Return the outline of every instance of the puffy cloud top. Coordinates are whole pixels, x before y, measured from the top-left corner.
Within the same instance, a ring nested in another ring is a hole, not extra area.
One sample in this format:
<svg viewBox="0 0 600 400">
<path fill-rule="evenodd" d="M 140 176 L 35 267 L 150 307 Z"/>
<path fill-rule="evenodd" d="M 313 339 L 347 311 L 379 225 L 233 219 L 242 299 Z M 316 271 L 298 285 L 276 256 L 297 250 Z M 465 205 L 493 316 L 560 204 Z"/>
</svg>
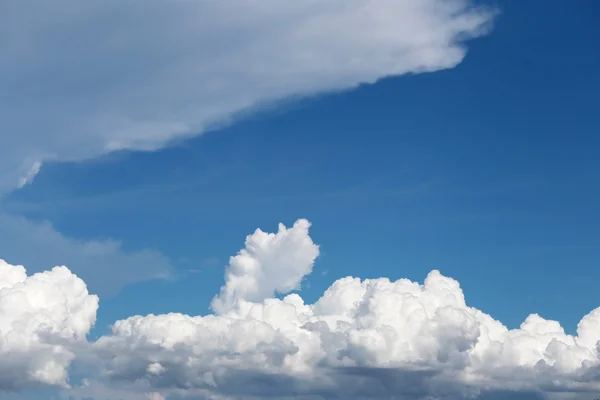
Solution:
<svg viewBox="0 0 600 400">
<path fill-rule="evenodd" d="M 0 390 L 13 390 L 32 385 L 41 384 L 67 385 L 67 368 L 75 356 L 70 346 L 78 342 L 85 341 L 85 337 L 95 322 L 98 300 L 97 296 L 88 293 L 85 283 L 65 267 L 56 267 L 49 271 L 27 276 L 24 266 L 13 266 L 0 259 Z"/>
<path fill-rule="evenodd" d="M 221 314 L 195 317 L 178 314 L 135 316 L 115 323 L 111 334 L 95 343 L 96 351 L 104 357 L 106 374 L 113 379 L 147 380 L 153 389 L 167 393 L 174 387 L 196 395 L 238 398 L 273 396 L 277 397 L 333 394 L 347 398 L 469 398 L 490 390 L 597 390 L 595 375 L 599 362 L 597 344 L 600 339 L 600 308 L 585 316 L 579 325 L 577 336 L 566 335 L 558 322 L 547 320 L 535 314 L 528 317 L 519 329 L 511 330 L 481 311 L 468 306 L 458 282 L 433 270 L 422 284 L 403 279 L 393 282 L 386 278 L 364 280 L 348 277 L 335 281 L 315 304 L 306 304 L 298 294 L 291 294 L 281 299 L 264 297 L 271 292 L 295 289 L 303 274 L 310 272 L 317 249 L 308 236 L 308 221 L 300 220 L 289 230 L 281 226 L 277 235 L 258 231 L 246 239 L 246 248 L 231 260 L 221 294 L 215 299 L 234 299 L 217 308 Z M 262 272 L 276 270 L 276 277 Z"/>
<path fill-rule="evenodd" d="M 177 314 L 134 316 L 115 322 L 112 332 L 86 347 L 85 337 L 94 321 L 99 299 L 88 293 L 84 283 L 63 266 L 28 277 L 23 267 L 0 263 L 0 389 L 13 390 L 35 384 L 67 385 L 67 368 L 77 353 L 100 368 L 101 375 L 94 377 L 116 385 L 117 389 L 103 389 L 103 383 L 87 381 L 70 393 L 85 399 L 91 389 L 137 400 L 143 397 L 161 399 L 173 394 L 210 399 L 295 398 L 362 398 L 437 399 L 475 398 L 500 389 L 539 394 L 600 392 L 600 361 L 598 348 L 600 339 L 600 307 L 587 315 L 579 323 L 576 337 L 565 333 L 560 324 L 532 313 L 518 329 L 507 329 L 501 322 L 468 305 L 458 282 L 433 270 L 422 284 L 408 280 L 343 278 L 334 282 L 314 304 L 306 304 L 297 292 L 280 299 L 271 296 L 297 289 L 303 277 L 311 271 L 319 249 L 309 236 L 310 222 L 301 219 L 290 228 L 280 225 L 277 234 L 258 230 L 247 237 L 245 247 L 230 260 L 221 292 L 212 302 L 217 314 L 202 316 Z M 133 393 L 128 397 L 127 381 Z"/>
<path fill-rule="evenodd" d="M 318 246 L 314 244 L 308 233 L 310 224 L 306 219 L 300 219 L 289 229 L 280 223 L 278 233 L 266 233 L 259 229 L 246 238 L 246 246 L 237 255 L 232 257 L 226 270 L 225 283 L 219 295 L 215 297 L 212 303 L 212 309 L 218 313 L 223 313 L 235 305 L 238 300 L 261 301 L 278 293 L 286 293 L 299 288 L 302 278 L 311 273 L 314 262 L 319 253 Z"/>
</svg>

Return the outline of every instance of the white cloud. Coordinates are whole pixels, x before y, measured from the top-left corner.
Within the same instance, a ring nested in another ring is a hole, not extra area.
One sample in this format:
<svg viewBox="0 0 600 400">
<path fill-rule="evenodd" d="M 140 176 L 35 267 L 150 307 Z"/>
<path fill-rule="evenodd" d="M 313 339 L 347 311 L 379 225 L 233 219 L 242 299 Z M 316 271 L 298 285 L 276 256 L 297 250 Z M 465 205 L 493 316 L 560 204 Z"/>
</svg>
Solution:
<svg viewBox="0 0 600 400">
<path fill-rule="evenodd" d="M 433 270 L 422 284 L 403 279 L 393 282 L 386 278 L 363 280 L 351 277 L 336 280 L 315 304 L 306 304 L 297 293 L 282 298 L 262 298 L 268 291 L 293 290 L 302 277 L 301 272 L 310 273 L 317 248 L 308 235 L 309 222 L 300 219 L 289 230 L 281 225 L 276 235 L 258 231 L 246 239 L 246 248 L 238 254 L 254 260 L 272 260 L 267 263 L 245 262 L 241 265 L 269 265 L 274 260 L 281 260 L 276 279 L 253 268 L 242 268 L 250 275 L 245 278 L 233 256 L 226 275 L 225 294 L 235 290 L 230 275 L 232 268 L 242 282 L 254 282 L 265 291 L 242 290 L 226 302 L 221 314 L 202 316 L 176 314 L 136 316 L 115 322 L 111 333 L 88 345 L 84 338 L 95 320 L 98 298 L 88 294 L 85 284 L 64 267 L 27 277 L 23 267 L 0 264 L 0 389 L 15 390 L 38 384 L 67 385 L 67 368 L 77 353 L 80 363 L 89 363 L 101 373 L 62 393 L 77 399 L 91 398 L 155 399 L 184 396 L 202 399 L 257 399 L 270 397 L 285 399 L 369 398 L 396 399 L 512 398 L 535 399 L 548 398 L 563 399 L 600 394 L 600 307 L 588 314 L 579 323 L 576 336 L 566 335 L 559 323 L 531 314 L 518 329 L 510 330 L 483 312 L 467 305 L 459 283 Z"/>
<path fill-rule="evenodd" d="M 393 282 L 385 278 L 365 280 L 349 277 L 336 281 L 315 304 L 306 304 L 298 294 L 291 294 L 282 299 L 262 298 L 289 278 L 288 290 L 294 289 L 301 278 L 299 271 L 310 272 L 317 249 L 308 235 L 308 222 L 300 220 L 290 230 L 280 226 L 279 233 L 270 235 L 259 231 L 247 238 L 246 249 L 239 252 L 245 261 L 239 265 L 240 259 L 232 258 L 223 292 L 236 294 L 219 315 L 193 316 L 178 314 L 135 316 L 115 323 L 111 334 L 98 339 L 94 347 L 105 377 L 117 381 L 145 382 L 163 395 L 175 392 L 205 398 L 243 399 L 273 397 L 280 398 L 307 396 L 354 398 L 466 398 L 492 396 L 496 391 L 511 390 L 524 394 L 567 392 L 600 392 L 598 345 L 600 338 L 600 307 L 586 316 L 579 323 L 577 337 L 565 334 L 559 323 L 530 315 L 518 329 L 510 330 L 487 314 L 467 305 L 458 282 L 433 270 L 422 284 L 403 279 Z M 255 260 L 280 260 L 277 277 L 259 273 L 261 264 Z M 236 281 L 231 276 L 232 269 L 236 271 Z M 246 287 L 266 289 L 247 291 Z"/>
<path fill-rule="evenodd" d="M 310 224 L 307 220 L 300 219 L 288 230 L 283 224 L 279 224 L 279 230 L 276 234 L 264 232 L 258 228 L 252 235 L 247 236 L 245 246 L 236 256 L 231 257 L 225 276 L 225 284 L 221 289 L 220 294 L 213 299 L 212 309 L 218 313 L 224 313 L 235 307 L 238 300 L 259 301 L 272 297 L 277 293 L 287 293 L 293 290 L 299 289 L 302 279 L 312 272 L 313 264 L 319 253 L 318 246 L 314 244 L 308 233 Z"/>
<path fill-rule="evenodd" d="M 28 276 L 23 266 L 13 266 L 0 259 L 0 392 L 17 390 L 41 384 L 67 386 L 67 369 L 75 356 L 73 347 L 85 341 L 85 337 L 95 322 L 98 298 L 88 293 L 85 283 L 65 267 L 56 267 L 49 271 Z"/>
<path fill-rule="evenodd" d="M 484 34 L 494 14 L 473 6 L 470 0 L 393 0 L 209 1 L 190 0 L 178 1 L 58 0 L 51 2 L 28 0 L 5 0 L 0 15 L 0 94 L 0 169 L 0 194 L 30 181 L 41 163 L 50 160 L 80 160 L 118 149 L 156 149 L 172 139 L 201 133 L 212 125 L 226 123 L 241 112 L 279 100 L 350 88 L 388 76 L 439 70 L 456 66 L 465 57 L 465 40 Z"/>
<path fill-rule="evenodd" d="M 149 400 L 165 400 L 165 399 L 160 393 L 156 392 L 150 392 L 146 394 L 146 398 Z"/>
<path fill-rule="evenodd" d="M 34 161 L 31 166 L 29 170 L 24 176 L 20 179 L 18 187 L 21 188 L 28 184 L 32 183 L 34 178 L 39 172 L 42 166 L 42 163 L 38 161 Z"/>
</svg>

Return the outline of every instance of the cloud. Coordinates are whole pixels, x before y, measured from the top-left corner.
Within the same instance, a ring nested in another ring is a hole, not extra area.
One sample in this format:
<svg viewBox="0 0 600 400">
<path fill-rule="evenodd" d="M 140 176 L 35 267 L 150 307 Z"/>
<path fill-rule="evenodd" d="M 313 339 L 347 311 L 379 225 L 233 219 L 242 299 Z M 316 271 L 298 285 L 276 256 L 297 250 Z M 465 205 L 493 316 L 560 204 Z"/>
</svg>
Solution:
<svg viewBox="0 0 600 400">
<path fill-rule="evenodd" d="M 296 221 L 291 229 L 287 229 L 284 225 L 280 223 L 278 234 L 266 233 L 258 229 L 251 235 L 247 236 L 245 246 L 236 256 L 231 257 L 225 276 L 226 283 L 221 289 L 220 294 L 213 299 L 212 309 L 218 313 L 225 313 L 235 306 L 239 300 L 260 301 L 273 296 L 277 293 L 286 293 L 300 288 L 300 284 L 304 276 L 308 275 L 312 272 L 313 264 L 319 253 L 318 246 L 314 244 L 308 233 L 310 223 L 304 219 Z"/>
<path fill-rule="evenodd" d="M 434 71 L 456 66 L 466 55 L 465 41 L 487 32 L 494 13 L 467 0 L 336 0 L 324 2 L 312 0 L 291 1 L 159 1 L 151 2 L 108 0 L 57 0 L 50 3 L 31 0 L 6 0 L 0 14 L 0 42 L 3 52 L 0 62 L 0 93 L 9 94 L 0 98 L 0 129 L 7 134 L 0 135 L 0 194 L 31 181 L 43 162 L 81 160 L 119 149 L 153 150 L 172 140 L 198 134 L 213 126 L 227 123 L 240 114 L 281 100 L 352 88 L 387 76 Z"/>
<path fill-rule="evenodd" d="M 88 159 L 120 149 L 152 150 L 228 123 L 243 114 L 287 100 L 351 88 L 392 75 L 433 71 L 454 67 L 466 56 L 466 40 L 485 34 L 495 14 L 466 0 L 388 0 L 214 1 L 187 0 L 181 1 L 61 0 L 42 2 L 31 0 L 5 0 L 0 13 L 0 94 L 0 181 L 0 200 L 10 191 L 31 183 L 45 163 Z M 171 267 L 163 255 L 155 251 L 125 252 L 117 241 L 79 241 L 65 237 L 48 225 L 0 214 L 0 254 L 38 269 L 47 262 L 66 263 L 103 294 L 117 291 L 125 284 L 167 274 Z M 228 301 L 229 292 L 215 302 Z"/>
<path fill-rule="evenodd" d="M 85 337 L 95 322 L 98 305 L 98 297 L 88 293 L 85 283 L 65 267 L 56 267 L 49 271 L 27 276 L 24 266 L 13 266 L 0 259 L 0 392 L 13 391 L 44 384 L 51 385 L 67 386 L 67 369 L 75 357 L 73 346 L 85 341 Z"/>
<path fill-rule="evenodd" d="M 120 242 L 112 240 L 79 240 L 68 238 L 56 231 L 49 222 L 34 222 L 21 217 L 10 215 L 0 211 L 0 255 L 10 262 L 26 264 L 31 271 L 41 271 L 48 265 L 66 265 L 79 276 L 91 285 L 91 289 L 102 296 L 113 295 L 126 285 L 135 282 L 152 279 L 169 277 L 172 271 L 172 267 L 168 259 L 161 253 L 153 250 L 125 251 Z"/>
<path fill-rule="evenodd" d="M 290 228 L 280 225 L 278 232 L 270 234 L 259 230 L 246 238 L 246 247 L 231 259 L 226 274 L 226 282 L 217 299 L 227 299 L 217 315 L 195 316 L 176 314 L 136 316 L 115 322 L 110 333 L 89 344 L 84 339 L 94 322 L 99 298 L 88 293 L 85 283 L 63 266 L 27 277 L 23 267 L 0 263 L 0 389 L 13 391 L 41 384 L 67 386 L 67 369 L 76 356 L 91 379 L 62 392 L 75 398 L 161 399 L 171 396 L 204 399 L 327 399 L 332 398 L 365 399 L 492 399 L 503 398 L 544 399 L 567 399 L 600 394 L 600 306 L 581 319 L 575 336 L 566 334 L 559 323 L 532 313 L 518 328 L 510 330 L 489 315 L 468 305 L 458 282 L 433 270 L 422 284 L 408 280 L 343 278 L 334 282 L 314 304 L 308 304 L 295 292 L 280 299 L 266 296 L 297 288 L 304 274 L 310 274 L 318 249 L 309 236 L 310 222 L 301 219 Z"/>
<path fill-rule="evenodd" d="M 577 336 L 567 335 L 558 322 L 545 319 L 536 314 L 530 315 L 518 329 L 510 330 L 489 315 L 468 305 L 458 282 L 433 270 L 422 284 L 406 280 L 343 278 L 334 282 L 314 304 L 306 304 L 298 294 L 289 294 L 282 299 L 264 297 L 275 292 L 296 289 L 304 274 L 310 273 L 318 249 L 309 236 L 309 222 L 300 219 L 290 230 L 281 225 L 277 234 L 268 234 L 259 230 L 247 238 L 245 249 L 231 259 L 226 275 L 226 283 L 217 299 L 227 306 L 217 308 L 219 314 L 202 316 L 176 314 L 133 316 L 115 323 L 110 334 L 100 338 L 93 347 L 104 377 L 110 382 L 145 382 L 149 389 L 164 396 L 173 393 L 201 398 L 240 399 L 283 398 L 413 399 L 498 398 L 508 393 L 523 398 L 541 398 L 552 395 L 600 392 L 600 361 L 598 351 L 600 336 L 600 307 L 586 315 L 578 325 Z"/>
<path fill-rule="evenodd" d="M 41 162 L 37 161 L 33 162 L 31 166 L 29 171 L 20 179 L 18 187 L 21 188 L 28 184 L 32 183 L 34 178 L 38 174 L 41 169 L 42 165 Z"/>
</svg>

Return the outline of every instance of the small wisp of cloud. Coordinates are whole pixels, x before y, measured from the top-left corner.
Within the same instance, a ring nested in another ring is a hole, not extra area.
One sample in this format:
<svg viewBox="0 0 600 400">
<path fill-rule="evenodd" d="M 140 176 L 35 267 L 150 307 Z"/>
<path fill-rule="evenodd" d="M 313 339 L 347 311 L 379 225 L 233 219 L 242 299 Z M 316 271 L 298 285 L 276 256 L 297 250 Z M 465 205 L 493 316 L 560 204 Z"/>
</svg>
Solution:
<svg viewBox="0 0 600 400">
<path fill-rule="evenodd" d="M 32 183 L 34 179 L 40 171 L 42 166 L 42 162 L 38 161 L 36 161 L 31 164 L 31 166 L 24 176 L 23 176 L 19 179 L 18 188 L 22 188 L 27 185 Z"/>
</svg>

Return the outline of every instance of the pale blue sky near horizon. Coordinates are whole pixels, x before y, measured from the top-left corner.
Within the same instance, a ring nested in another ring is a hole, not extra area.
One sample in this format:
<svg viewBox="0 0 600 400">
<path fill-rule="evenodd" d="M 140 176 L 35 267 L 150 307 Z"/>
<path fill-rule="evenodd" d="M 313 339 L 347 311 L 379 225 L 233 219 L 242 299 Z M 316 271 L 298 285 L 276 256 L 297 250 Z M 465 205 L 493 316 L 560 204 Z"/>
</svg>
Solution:
<svg viewBox="0 0 600 400">
<path fill-rule="evenodd" d="M 532 1 L 526 2 L 499 1 L 501 12 L 490 35 L 470 42 L 467 58 L 455 68 L 438 72 L 390 78 L 341 93 L 324 95 L 245 117 L 234 124 L 152 153 L 125 152 L 86 162 L 46 164 L 32 184 L 2 199 L 1 209 L 36 220 L 49 220 L 59 232 L 76 239 L 112 238 L 123 242 L 124 249 L 155 249 L 166 255 L 176 268 L 174 279 L 132 283 L 114 296 L 102 298 L 97 326 L 91 337 L 104 333 L 114 320 L 136 314 L 176 312 L 207 315 L 209 303 L 223 282 L 224 264 L 243 246 L 244 236 L 259 228 L 273 232 L 280 221 L 289 226 L 299 217 L 312 221 L 312 236 L 322 252 L 301 293 L 307 301 L 314 301 L 334 280 L 342 276 L 408 278 L 422 282 L 429 270 L 437 269 L 461 282 L 467 302 L 514 328 L 531 312 L 560 321 L 568 332 L 574 332 L 580 318 L 600 304 L 600 293 L 597 289 L 600 242 L 600 122 L 598 108 L 600 101 L 600 27 L 594 22 L 600 11 L 599 2 Z"/>
</svg>

